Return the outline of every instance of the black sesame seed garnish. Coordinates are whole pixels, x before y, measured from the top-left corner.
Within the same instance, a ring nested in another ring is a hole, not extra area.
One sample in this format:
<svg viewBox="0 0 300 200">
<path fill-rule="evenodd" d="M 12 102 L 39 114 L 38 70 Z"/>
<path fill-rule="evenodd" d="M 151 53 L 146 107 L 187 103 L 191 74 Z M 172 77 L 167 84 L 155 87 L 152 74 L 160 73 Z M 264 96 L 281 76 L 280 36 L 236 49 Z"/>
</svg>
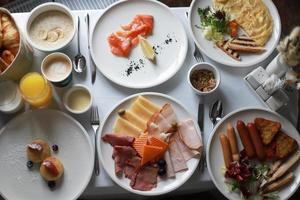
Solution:
<svg viewBox="0 0 300 200">
<path fill-rule="evenodd" d="M 48 181 L 48 186 L 50 189 L 54 189 L 56 185 L 56 182 L 54 181 Z"/>
<path fill-rule="evenodd" d="M 59 149 L 58 145 L 54 144 L 53 146 L 52 144 L 52 150 L 55 152 L 57 152 Z"/>
<path fill-rule="evenodd" d="M 26 164 L 28 169 L 31 169 L 33 166 L 33 162 L 31 161 L 27 161 L 27 163 Z"/>
</svg>

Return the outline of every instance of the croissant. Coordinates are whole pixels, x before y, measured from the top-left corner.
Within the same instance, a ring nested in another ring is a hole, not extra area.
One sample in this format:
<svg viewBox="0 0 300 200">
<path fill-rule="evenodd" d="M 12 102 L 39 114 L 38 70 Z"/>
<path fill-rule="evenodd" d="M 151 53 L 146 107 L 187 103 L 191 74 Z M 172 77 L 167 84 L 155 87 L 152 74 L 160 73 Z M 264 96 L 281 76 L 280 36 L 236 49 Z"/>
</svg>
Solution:
<svg viewBox="0 0 300 200">
<path fill-rule="evenodd" d="M 9 65 L 11 64 L 15 57 L 13 53 L 8 50 L 4 50 L 2 53 L 1 57 L 4 61 L 6 63 Z"/>
<path fill-rule="evenodd" d="M 14 57 L 17 53 L 19 48 L 20 36 L 18 31 L 14 23 L 10 17 L 6 14 L 2 14 L 1 17 L 1 25 L 2 43 L 2 48 L 9 50 L 14 54 Z"/>
</svg>

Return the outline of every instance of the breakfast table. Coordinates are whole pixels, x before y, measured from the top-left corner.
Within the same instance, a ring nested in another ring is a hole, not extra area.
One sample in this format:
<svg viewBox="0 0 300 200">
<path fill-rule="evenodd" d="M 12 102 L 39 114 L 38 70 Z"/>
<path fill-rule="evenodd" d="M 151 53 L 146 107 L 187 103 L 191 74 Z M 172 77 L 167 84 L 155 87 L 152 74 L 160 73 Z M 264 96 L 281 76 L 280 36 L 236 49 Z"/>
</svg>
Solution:
<svg viewBox="0 0 300 200">
<path fill-rule="evenodd" d="M 73 84 L 79 83 L 88 86 L 92 92 L 93 96 L 93 104 L 99 107 L 100 123 L 110 111 L 114 105 L 124 98 L 130 95 L 141 92 L 157 92 L 166 94 L 173 97 L 183 104 L 196 120 L 197 116 L 197 110 L 199 101 L 204 103 L 205 107 L 204 134 L 203 140 L 205 145 L 213 127 L 208 115 L 210 104 L 218 99 L 222 100 L 225 115 L 235 110 L 247 107 L 258 107 L 265 108 L 265 106 L 249 88 L 244 82 L 243 78 L 256 66 L 248 68 L 233 68 L 219 64 L 204 56 L 205 61 L 212 63 L 220 70 L 221 80 L 220 86 L 216 92 L 208 96 L 201 97 L 194 93 L 188 84 L 187 79 L 187 73 L 191 66 L 197 62 L 193 59 L 194 44 L 188 28 L 186 14 L 188 8 L 181 8 L 172 8 L 172 12 L 179 18 L 185 29 L 187 34 L 189 43 L 187 55 L 183 65 L 174 77 L 162 84 L 153 88 L 143 89 L 131 89 L 122 87 L 111 82 L 98 71 L 97 72 L 95 84 L 91 84 L 91 79 L 90 60 L 87 58 L 88 66 L 86 71 L 82 74 L 73 73 Z M 82 195 L 83 198 L 95 198 L 99 197 L 114 198 L 120 197 L 124 194 L 129 195 L 126 197 L 138 197 L 137 195 L 131 194 L 117 186 L 106 173 L 102 167 L 103 163 L 99 163 L 101 164 L 99 176 L 93 176 L 88 186 Z M 215 188 L 206 168 L 202 174 L 199 170 L 196 170 L 192 177 L 181 187 L 171 194 L 179 193 L 182 194 L 209 190 Z M 90 117 L 90 112 L 78 115 L 69 113 L 64 107 L 62 103 L 62 97 L 64 93 L 70 86 L 63 88 L 54 88 L 54 100 L 50 106 L 50 109 L 56 109 L 68 113 L 83 125 L 90 135 L 90 138 L 94 143 L 92 130 L 89 119 Z M 81 53 L 89 58 L 88 53 L 86 24 L 84 20 L 87 13 L 90 14 L 92 28 L 103 11 L 101 10 L 86 10 L 84 11 L 73 11 L 75 15 L 79 16 L 81 21 L 80 32 Z M 297 109 L 298 111 L 298 94 L 294 91 L 289 91 L 290 100 L 288 104 L 278 111 L 282 115 L 288 119 L 296 126 L 298 117 Z M 34 63 L 31 71 L 40 71 L 41 60 L 47 55 L 34 49 Z M 71 45 L 62 51 L 72 58 L 77 54 L 77 42 L 74 38 Z M 20 28 L 25 30 L 25 19 L 29 13 L 17 13 L 13 15 Z M 17 113 L 8 115 L 0 112 L 0 127 L 3 127 L 8 121 L 24 111 L 23 110 Z M 264 67 L 278 54 L 274 51 L 271 56 L 260 65 Z M 25 110 L 31 109 L 27 105 Z"/>
</svg>

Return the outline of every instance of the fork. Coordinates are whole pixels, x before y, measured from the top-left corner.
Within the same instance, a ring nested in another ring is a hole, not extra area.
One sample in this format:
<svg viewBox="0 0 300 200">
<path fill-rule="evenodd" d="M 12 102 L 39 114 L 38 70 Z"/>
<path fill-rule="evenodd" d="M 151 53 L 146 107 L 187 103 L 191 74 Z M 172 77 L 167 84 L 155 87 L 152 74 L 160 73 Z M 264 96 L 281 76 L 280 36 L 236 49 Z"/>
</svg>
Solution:
<svg viewBox="0 0 300 200">
<path fill-rule="evenodd" d="M 204 62 L 204 59 L 199 49 L 195 43 L 194 41 L 194 50 L 193 55 L 195 59 L 198 63 Z M 186 12 L 186 16 L 188 19 L 188 12 Z"/>
<path fill-rule="evenodd" d="M 100 175 L 99 174 L 99 162 L 97 150 L 97 132 L 99 128 L 100 124 L 99 116 L 98 111 L 98 107 L 94 105 L 91 111 L 90 122 L 91 120 L 91 125 L 94 131 L 94 142 L 95 152 L 94 158 L 95 156 L 94 163 L 94 171 L 96 176 Z"/>
</svg>

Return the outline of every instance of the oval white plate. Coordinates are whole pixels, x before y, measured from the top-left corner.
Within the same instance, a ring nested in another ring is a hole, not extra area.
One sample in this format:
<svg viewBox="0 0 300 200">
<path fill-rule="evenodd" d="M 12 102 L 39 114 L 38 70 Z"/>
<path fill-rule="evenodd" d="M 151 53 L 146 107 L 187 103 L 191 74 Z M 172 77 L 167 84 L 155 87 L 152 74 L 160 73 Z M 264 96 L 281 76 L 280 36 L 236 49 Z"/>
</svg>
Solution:
<svg viewBox="0 0 300 200">
<path fill-rule="evenodd" d="M 128 97 L 123 100 L 115 106 L 112 110 L 105 118 L 102 125 L 100 130 L 97 136 L 97 145 L 99 156 L 104 167 L 106 171 L 115 183 L 122 187 L 130 192 L 138 194 L 143 195 L 151 196 L 164 194 L 172 191 L 176 189 L 186 182 L 194 172 L 199 162 L 199 158 L 193 158 L 187 162 L 188 170 L 183 172 L 176 173 L 176 179 L 169 179 L 158 182 L 157 187 L 149 191 L 141 191 L 135 190 L 130 187 L 130 180 L 124 177 L 120 178 L 116 177 L 115 172 L 114 161 L 112 158 L 112 153 L 113 149 L 110 144 L 103 142 L 101 138 L 105 133 L 111 133 L 113 125 L 118 114 L 117 113 L 119 109 L 123 108 L 128 108 L 131 103 L 137 96 L 141 95 L 158 104 L 162 106 L 167 102 L 171 103 L 172 106 L 179 120 L 182 120 L 190 118 L 194 120 L 195 125 L 199 133 L 200 133 L 199 127 L 198 127 L 196 122 L 193 118 L 183 106 L 177 101 L 171 97 L 163 94 L 157 93 L 140 93 Z"/>
<path fill-rule="evenodd" d="M 227 188 L 224 182 L 224 177 L 221 168 L 224 164 L 222 151 L 218 136 L 221 132 L 226 133 L 226 126 L 229 121 L 235 126 L 238 120 L 242 120 L 246 123 L 253 122 L 256 117 L 260 117 L 280 122 L 282 126 L 282 130 L 290 136 L 293 137 L 300 145 L 300 137 L 298 132 L 294 126 L 285 118 L 271 111 L 265 109 L 255 108 L 246 108 L 244 109 L 238 110 L 229 114 L 220 121 L 214 129 L 210 136 L 208 141 L 207 152 L 207 159 L 208 169 L 214 183 L 219 190 L 226 197 L 231 200 L 239 200 L 241 199 L 238 193 L 228 192 Z M 294 171 L 295 176 L 295 180 L 288 186 L 283 189 L 279 191 L 280 199 L 284 200 L 289 198 L 297 189 L 299 185 L 300 181 L 300 166 L 299 163 L 297 167 Z M 242 145 L 239 138 L 238 133 L 236 132 L 239 144 L 239 149 L 242 150 Z"/>
<path fill-rule="evenodd" d="M 59 111 L 51 110 L 37 110 L 24 113 L 11 120 L 7 125 L 0 130 L 0 193 L 5 199 L 24 200 L 42 199 L 45 200 L 72 200 L 77 198 L 83 192 L 90 180 L 93 170 L 94 157 L 93 154 L 93 148 L 87 133 L 79 123 L 69 116 Z M 39 168 L 37 164 L 31 171 L 26 166 L 27 159 L 26 152 L 26 145 L 36 138 L 41 138 L 48 142 L 50 146 L 56 143 L 59 147 L 59 151 L 54 154 L 52 150 L 52 155 L 59 157 L 64 166 L 64 174 L 61 180 L 57 182 L 56 188 L 52 191 L 47 187 L 47 182 L 43 180 L 39 173 Z"/>
<path fill-rule="evenodd" d="M 228 66 L 237 67 L 247 67 L 256 65 L 262 62 L 273 52 L 277 45 L 280 38 L 281 30 L 281 23 L 279 15 L 277 10 L 275 6 L 271 0 L 262 0 L 268 8 L 273 18 L 273 31 L 272 35 L 268 41 L 265 46 L 266 51 L 260 54 L 241 54 L 241 61 L 237 61 L 233 59 L 224 52 L 217 47 L 214 46 L 213 42 L 205 39 L 201 30 L 194 25 L 200 25 L 200 18 L 197 11 L 198 7 L 202 8 L 206 8 L 208 6 L 212 6 L 212 0 L 193 0 L 190 7 L 189 12 L 189 28 L 191 32 L 194 41 L 200 50 L 207 56 L 211 59 L 217 62 Z"/>
<path fill-rule="evenodd" d="M 133 88 L 146 88 L 158 85 L 166 81 L 174 75 L 181 68 L 186 56 L 188 43 L 186 34 L 184 28 L 178 18 L 171 11 L 167 6 L 157 1 L 151 0 L 127 0 L 123 1 L 120 1 L 108 7 L 98 20 L 93 30 L 91 40 L 91 52 L 93 60 L 97 67 L 102 73 L 106 77 L 110 80 L 122 86 Z M 111 53 L 107 40 L 107 38 L 111 33 L 122 30 L 120 26 L 130 23 L 136 14 L 148 14 L 154 16 L 154 23 L 153 34 L 146 38 L 153 45 L 159 45 L 164 49 L 158 49 L 158 51 L 162 53 L 156 55 L 156 64 L 154 64 L 145 58 L 139 45 L 134 48 L 128 58 L 118 57 Z M 126 70 L 129 66 L 131 61 L 138 63 L 140 58 L 144 60 L 144 67 L 139 66 L 142 68 L 137 71 L 133 70 L 132 74 L 129 76 L 126 75 Z M 172 37 L 172 42 L 168 45 L 164 44 L 168 34 Z"/>
</svg>

